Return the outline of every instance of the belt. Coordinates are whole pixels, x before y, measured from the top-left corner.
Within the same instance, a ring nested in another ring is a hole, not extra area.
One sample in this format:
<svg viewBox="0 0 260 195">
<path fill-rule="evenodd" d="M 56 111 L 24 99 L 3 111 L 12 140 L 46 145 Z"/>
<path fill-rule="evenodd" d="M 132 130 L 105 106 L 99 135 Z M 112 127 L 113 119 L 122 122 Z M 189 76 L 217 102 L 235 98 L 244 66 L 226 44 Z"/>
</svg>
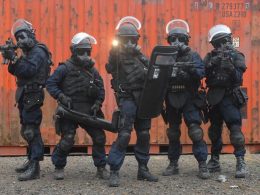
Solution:
<svg viewBox="0 0 260 195">
<path fill-rule="evenodd" d="M 128 93 L 134 90 L 140 90 L 143 88 L 139 86 L 134 87 L 136 86 L 131 86 L 130 84 L 126 85 L 127 84 L 119 84 L 118 86 L 119 92 L 124 93 Z"/>
<path fill-rule="evenodd" d="M 170 91 L 173 92 L 181 92 L 185 90 L 186 90 L 186 89 L 185 85 L 173 85 L 170 87 Z"/>
<path fill-rule="evenodd" d="M 30 84 L 24 85 L 24 89 L 29 90 L 35 90 L 44 88 L 44 86 L 40 84 L 36 83 L 32 83 L 34 84 Z"/>
</svg>

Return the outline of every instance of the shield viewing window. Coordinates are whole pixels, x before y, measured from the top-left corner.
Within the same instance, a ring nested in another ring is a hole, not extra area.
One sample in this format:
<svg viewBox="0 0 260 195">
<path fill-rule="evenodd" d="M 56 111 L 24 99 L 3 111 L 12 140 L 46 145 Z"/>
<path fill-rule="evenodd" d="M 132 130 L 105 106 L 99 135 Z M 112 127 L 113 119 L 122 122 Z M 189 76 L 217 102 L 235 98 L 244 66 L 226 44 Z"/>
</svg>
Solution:
<svg viewBox="0 0 260 195">
<path fill-rule="evenodd" d="M 173 56 L 167 55 L 157 55 L 156 58 L 155 64 L 158 65 L 173 65 L 175 62 L 175 60 Z"/>
</svg>

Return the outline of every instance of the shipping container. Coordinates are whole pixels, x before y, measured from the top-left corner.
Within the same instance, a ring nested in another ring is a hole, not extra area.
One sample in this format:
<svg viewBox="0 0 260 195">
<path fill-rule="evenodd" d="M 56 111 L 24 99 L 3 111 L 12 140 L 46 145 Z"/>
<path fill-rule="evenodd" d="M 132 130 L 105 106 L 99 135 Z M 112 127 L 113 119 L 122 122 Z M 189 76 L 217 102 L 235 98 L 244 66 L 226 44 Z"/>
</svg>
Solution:
<svg viewBox="0 0 260 195">
<path fill-rule="evenodd" d="M 186 20 L 189 24 L 191 37 L 190 46 L 204 57 L 212 48 L 207 39 L 208 30 L 214 25 L 221 23 L 230 26 L 234 37 L 233 41 L 240 51 L 244 53 L 246 57 L 247 70 L 244 76 L 243 88 L 247 91 L 249 102 L 243 110 L 243 131 L 248 149 L 253 152 L 260 152 L 260 121 L 259 108 L 260 98 L 259 94 L 260 78 L 260 0 L 18 0 L 0 0 L 0 43 L 4 44 L 11 35 L 10 31 L 13 23 L 16 19 L 23 18 L 31 22 L 36 30 L 37 39 L 46 44 L 53 54 L 54 65 L 53 70 L 63 61 L 70 56 L 70 40 L 75 33 L 83 31 L 93 35 L 97 40 L 98 44 L 94 46 L 92 56 L 96 61 L 96 67 L 104 79 L 106 96 L 103 106 L 103 110 L 107 119 L 111 120 L 111 114 L 116 106 L 114 95 L 110 85 L 111 76 L 106 73 L 105 66 L 115 33 L 115 26 L 122 17 L 130 15 L 139 19 L 142 24 L 141 35 L 139 43 L 148 58 L 154 46 L 159 44 L 167 45 L 165 28 L 168 21 L 178 18 Z M 0 104 L 0 155 L 13 155 L 26 153 L 24 140 L 20 137 L 20 128 L 18 110 L 15 106 L 14 96 L 16 87 L 15 78 L 8 73 L 7 66 L 1 65 L 0 70 L 0 96 L 2 100 Z M 45 103 L 43 107 L 43 119 L 41 130 L 45 145 L 51 150 L 60 138 L 55 133 L 53 121 L 53 114 L 57 103 L 46 93 Z M 151 138 L 151 153 L 165 152 L 168 141 L 166 133 L 167 127 L 160 116 L 152 121 Z M 76 146 L 88 146 L 92 144 L 90 137 L 80 128 L 76 137 Z M 190 152 L 191 141 L 188 136 L 186 127 L 182 124 L 182 131 L 181 140 L 185 147 L 183 152 Z M 225 145 L 224 152 L 232 152 L 230 145 L 228 129 L 224 128 L 223 137 Z M 107 133 L 107 150 L 116 138 L 115 134 Z M 205 138 L 209 145 L 207 132 L 208 125 L 203 125 Z M 133 130 L 131 144 L 135 144 L 136 138 Z M 91 152 L 90 146 L 87 152 Z"/>
</svg>

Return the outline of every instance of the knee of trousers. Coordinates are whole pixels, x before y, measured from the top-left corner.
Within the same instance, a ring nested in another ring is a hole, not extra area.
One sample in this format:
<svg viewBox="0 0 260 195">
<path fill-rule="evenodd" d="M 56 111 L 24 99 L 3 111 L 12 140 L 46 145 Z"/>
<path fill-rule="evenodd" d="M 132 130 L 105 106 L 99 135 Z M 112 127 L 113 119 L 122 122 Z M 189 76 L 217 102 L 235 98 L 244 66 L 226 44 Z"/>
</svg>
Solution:
<svg viewBox="0 0 260 195">
<path fill-rule="evenodd" d="M 104 146 L 106 142 L 106 137 L 104 131 L 103 133 L 96 136 L 93 140 L 93 144 L 97 145 L 98 146 Z"/>
<path fill-rule="evenodd" d="M 138 134 L 138 138 L 137 138 L 139 142 L 143 142 L 141 143 L 146 144 L 150 142 L 150 135 L 149 130 L 144 130 L 137 133 Z"/>
<path fill-rule="evenodd" d="M 211 141 L 214 142 L 218 140 L 221 135 L 222 130 L 222 126 L 221 125 L 211 124 L 208 130 L 208 135 Z"/>
<path fill-rule="evenodd" d="M 179 127 L 177 128 L 167 128 L 167 135 L 170 142 L 175 142 L 180 140 L 181 132 Z"/>
<path fill-rule="evenodd" d="M 235 147 L 244 146 L 245 142 L 244 136 L 241 130 L 241 127 L 238 125 L 234 125 L 230 127 L 230 140 L 233 146 L 234 145 Z"/>
<path fill-rule="evenodd" d="M 188 134 L 190 138 L 193 142 L 197 142 L 202 140 L 203 138 L 203 131 L 201 127 L 197 124 L 193 123 L 194 124 L 190 124 L 188 128 Z"/>
<path fill-rule="evenodd" d="M 36 127 L 37 128 L 39 127 L 35 125 L 22 125 L 21 129 L 21 133 L 20 131 L 22 137 L 28 142 L 31 142 L 35 136 Z"/>
<path fill-rule="evenodd" d="M 59 146 L 59 147 L 63 152 L 68 153 L 73 145 L 74 145 L 74 138 L 75 134 L 66 134 L 61 140 L 58 146 Z"/>
<path fill-rule="evenodd" d="M 118 146 L 120 150 L 125 150 L 123 149 L 127 148 L 128 145 L 130 140 L 131 134 L 127 132 L 121 132 L 123 133 L 119 133 L 119 136 L 117 142 L 117 146 Z"/>
<path fill-rule="evenodd" d="M 134 122 L 134 118 L 132 117 L 121 116 L 119 126 L 120 129 L 132 129 L 133 127 Z"/>
</svg>

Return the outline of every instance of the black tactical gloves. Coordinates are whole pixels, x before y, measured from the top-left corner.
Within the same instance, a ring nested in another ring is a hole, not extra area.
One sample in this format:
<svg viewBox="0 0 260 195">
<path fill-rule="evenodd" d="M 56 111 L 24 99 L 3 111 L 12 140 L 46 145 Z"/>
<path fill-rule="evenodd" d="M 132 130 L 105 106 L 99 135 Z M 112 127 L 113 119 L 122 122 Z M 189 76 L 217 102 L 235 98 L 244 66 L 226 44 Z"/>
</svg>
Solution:
<svg viewBox="0 0 260 195">
<path fill-rule="evenodd" d="M 69 108 L 71 108 L 72 99 L 64 94 L 62 93 L 61 92 L 58 96 L 58 101 L 62 104 L 68 107 Z"/>
<path fill-rule="evenodd" d="M 2 54 L 3 58 L 13 61 L 16 57 L 17 55 L 15 51 L 16 50 L 10 49 L 8 50 L 6 50 L 2 52 Z"/>
</svg>

